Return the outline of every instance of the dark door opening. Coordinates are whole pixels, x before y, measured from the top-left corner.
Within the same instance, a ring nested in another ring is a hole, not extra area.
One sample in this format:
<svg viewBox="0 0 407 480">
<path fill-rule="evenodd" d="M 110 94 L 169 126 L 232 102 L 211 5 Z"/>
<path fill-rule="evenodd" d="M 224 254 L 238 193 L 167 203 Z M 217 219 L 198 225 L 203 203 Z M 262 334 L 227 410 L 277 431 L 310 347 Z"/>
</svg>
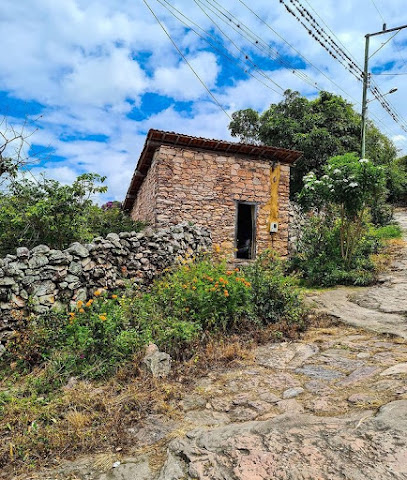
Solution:
<svg viewBox="0 0 407 480">
<path fill-rule="evenodd" d="M 236 246 L 237 250 L 236 254 L 236 258 L 245 259 L 253 259 L 255 255 L 255 217 L 256 205 L 252 204 L 237 202 L 237 214 L 236 237 Z"/>
</svg>

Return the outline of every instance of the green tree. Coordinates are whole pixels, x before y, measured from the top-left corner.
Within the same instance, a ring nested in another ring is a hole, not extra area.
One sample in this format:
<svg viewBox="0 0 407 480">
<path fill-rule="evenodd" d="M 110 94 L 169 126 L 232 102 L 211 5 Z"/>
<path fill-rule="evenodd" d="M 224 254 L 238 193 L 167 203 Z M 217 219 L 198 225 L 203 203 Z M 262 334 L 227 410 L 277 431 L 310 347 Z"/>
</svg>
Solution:
<svg viewBox="0 0 407 480">
<path fill-rule="evenodd" d="M 304 186 L 299 195 L 299 199 L 303 205 L 324 210 L 331 217 L 337 217 L 339 225 L 339 249 L 346 268 L 351 265 L 355 251 L 366 229 L 365 218 L 370 205 L 384 194 L 386 178 L 383 166 L 377 166 L 367 159 L 359 159 L 355 153 L 332 157 L 324 168 L 325 174 L 319 179 L 312 171 L 304 177 Z"/>
<path fill-rule="evenodd" d="M 282 101 L 277 104 L 273 104 L 261 114 L 251 109 L 237 111 L 232 114 L 232 120 L 229 126 L 232 136 L 238 137 L 242 141 L 260 143 L 277 147 L 296 149 L 305 153 L 292 170 L 291 189 L 292 194 L 299 192 L 303 184 L 302 179 L 310 170 L 320 175 L 328 159 L 333 156 L 353 152 L 360 154 L 360 140 L 361 122 L 360 115 L 354 110 L 352 105 L 341 97 L 328 92 L 321 92 L 315 100 L 308 100 L 297 92 L 287 90 Z M 367 157 L 377 164 L 388 165 L 394 161 L 397 152 L 393 143 L 376 128 L 373 124 L 369 121 L 367 136 Z"/>
<path fill-rule="evenodd" d="M 66 247 L 74 241 L 89 242 L 96 236 L 103 235 L 110 232 L 116 232 L 132 230 L 138 230 L 141 225 L 133 222 L 122 212 L 119 206 L 112 203 L 108 208 L 102 208 L 95 204 L 91 198 L 98 194 L 106 192 L 107 187 L 103 185 L 105 177 L 92 173 L 81 174 L 71 185 L 62 185 L 58 181 L 42 177 L 36 181 L 25 179 L 11 182 L 7 192 L 0 193 L 0 256 L 13 252 L 19 246 L 25 246 L 31 248 L 39 244 L 45 244 L 53 248 L 61 249 Z"/>
</svg>

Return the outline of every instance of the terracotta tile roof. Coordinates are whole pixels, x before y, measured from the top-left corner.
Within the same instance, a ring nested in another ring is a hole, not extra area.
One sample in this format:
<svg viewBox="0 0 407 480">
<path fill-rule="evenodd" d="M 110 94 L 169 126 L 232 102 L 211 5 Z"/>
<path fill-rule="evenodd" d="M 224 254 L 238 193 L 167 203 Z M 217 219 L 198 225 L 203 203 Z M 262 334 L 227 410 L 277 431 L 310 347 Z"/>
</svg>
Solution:
<svg viewBox="0 0 407 480">
<path fill-rule="evenodd" d="M 172 132 L 150 129 L 148 133 L 143 149 L 129 187 L 123 206 L 126 211 L 131 209 L 138 192 L 151 165 L 153 157 L 156 149 L 163 145 L 175 146 L 175 147 L 216 152 L 263 159 L 269 161 L 292 164 L 302 156 L 302 152 L 287 149 L 268 146 L 263 146 L 197 137 Z"/>
</svg>

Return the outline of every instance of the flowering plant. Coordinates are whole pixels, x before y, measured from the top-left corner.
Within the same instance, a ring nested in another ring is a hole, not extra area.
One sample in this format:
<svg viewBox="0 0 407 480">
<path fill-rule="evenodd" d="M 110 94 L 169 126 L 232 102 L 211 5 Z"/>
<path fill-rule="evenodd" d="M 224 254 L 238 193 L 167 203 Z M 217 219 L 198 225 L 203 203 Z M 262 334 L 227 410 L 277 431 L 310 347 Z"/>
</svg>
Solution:
<svg viewBox="0 0 407 480">
<path fill-rule="evenodd" d="M 364 219 L 369 207 L 375 199 L 384 194 L 386 178 L 383 168 L 375 165 L 367 159 L 361 159 L 355 154 L 351 153 L 331 158 L 324 169 L 324 175 L 318 178 L 312 171 L 304 177 L 304 186 L 299 195 L 300 202 L 307 208 L 313 207 L 319 210 L 339 218 L 340 232 L 340 243 L 341 255 L 347 265 L 351 262 L 356 246 L 362 235 Z"/>
</svg>

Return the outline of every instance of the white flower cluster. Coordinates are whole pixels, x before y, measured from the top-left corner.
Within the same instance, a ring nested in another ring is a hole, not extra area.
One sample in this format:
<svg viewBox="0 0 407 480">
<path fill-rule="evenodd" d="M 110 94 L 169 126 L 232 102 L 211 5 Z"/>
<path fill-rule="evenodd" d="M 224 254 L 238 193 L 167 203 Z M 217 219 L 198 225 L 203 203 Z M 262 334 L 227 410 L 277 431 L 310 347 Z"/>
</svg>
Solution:
<svg viewBox="0 0 407 480">
<path fill-rule="evenodd" d="M 369 163 L 369 160 L 365 158 L 363 158 L 359 160 L 359 163 L 364 164 Z"/>
</svg>

